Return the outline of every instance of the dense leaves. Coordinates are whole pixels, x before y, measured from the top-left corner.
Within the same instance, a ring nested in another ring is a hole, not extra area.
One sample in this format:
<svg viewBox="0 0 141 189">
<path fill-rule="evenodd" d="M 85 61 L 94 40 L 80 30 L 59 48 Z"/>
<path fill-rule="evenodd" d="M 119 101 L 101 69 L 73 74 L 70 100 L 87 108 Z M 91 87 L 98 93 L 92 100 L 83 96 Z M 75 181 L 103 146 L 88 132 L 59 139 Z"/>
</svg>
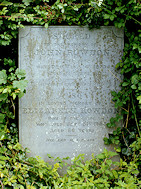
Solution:
<svg viewBox="0 0 141 189">
<path fill-rule="evenodd" d="M 141 6 L 140 0 L 106 0 L 102 1 L 94 0 L 85 1 L 79 0 L 1 0 L 0 3 L 0 92 L 0 183 L 1 187 L 20 189 L 26 188 L 30 189 L 39 188 L 45 189 L 56 188 L 75 188 L 79 189 L 92 188 L 126 188 L 131 189 L 140 187 L 139 175 L 141 160 L 141 135 L 140 131 L 141 121 L 141 38 L 140 20 Z M 74 159 L 73 164 L 67 169 L 67 175 L 61 177 L 58 173 L 58 169 L 64 164 L 61 160 L 52 167 L 39 158 L 26 158 L 25 151 L 18 142 L 18 133 L 17 114 L 18 110 L 17 103 L 17 97 L 23 97 L 27 83 L 25 79 L 25 72 L 17 68 L 18 57 L 17 50 L 18 29 L 23 27 L 28 24 L 35 24 L 45 26 L 46 28 L 50 25 L 86 25 L 90 28 L 94 27 L 98 28 L 102 25 L 114 25 L 118 28 L 124 27 L 125 35 L 125 45 L 122 60 L 117 64 L 116 69 L 120 69 L 121 73 L 124 77 L 121 83 L 121 89 L 118 93 L 112 92 L 113 99 L 112 100 L 118 110 L 117 115 L 109 120 L 108 127 L 115 127 L 114 133 L 109 134 L 109 138 L 104 138 L 105 144 L 113 144 L 118 145 L 116 150 L 120 155 L 122 159 L 115 163 L 110 158 L 116 154 L 106 151 L 89 161 L 83 162 L 84 156 L 80 156 Z M 121 123 L 121 127 L 117 127 L 117 122 Z M 113 169 L 111 165 L 115 166 Z"/>
</svg>

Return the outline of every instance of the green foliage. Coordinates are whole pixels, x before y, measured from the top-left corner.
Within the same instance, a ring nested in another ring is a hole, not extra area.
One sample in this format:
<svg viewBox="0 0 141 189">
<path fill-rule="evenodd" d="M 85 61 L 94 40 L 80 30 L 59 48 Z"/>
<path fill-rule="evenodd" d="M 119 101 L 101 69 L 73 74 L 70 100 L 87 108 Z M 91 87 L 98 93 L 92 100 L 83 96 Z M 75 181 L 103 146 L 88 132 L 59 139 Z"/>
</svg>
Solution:
<svg viewBox="0 0 141 189">
<path fill-rule="evenodd" d="M 128 189 L 138 189 L 141 182 L 138 178 L 139 171 L 137 162 L 135 162 L 139 160 L 139 154 L 136 153 L 140 147 L 141 141 L 139 140 L 131 146 L 136 156 L 129 164 L 121 159 L 117 163 L 111 159 L 117 155 L 115 152 L 107 151 L 106 149 L 100 154 L 95 157 L 92 154 L 92 159 L 85 161 L 83 153 L 71 160 L 70 159 L 71 163 L 67 169 L 67 173 L 62 176 L 58 175 L 58 170 L 61 166 L 63 162 L 59 158 L 59 163 L 56 163 L 52 166 L 45 162 L 39 157 L 33 158 L 34 157 L 26 158 L 25 152 L 19 143 L 15 145 L 8 143 L 7 149 L 1 142 L 0 157 L 0 175 L 3 185 L 7 188 L 12 188 L 16 189 L 25 188 L 29 188 L 34 189 L 38 188 L 57 189 L 62 188 L 66 189 L 70 188 L 75 189 L 91 189 L 110 188 L 121 189 L 119 188 Z"/>
<path fill-rule="evenodd" d="M 141 23 L 139 19 L 141 11 L 141 5 L 140 0 L 130 0 L 126 1 L 122 0 L 104 0 L 102 4 L 96 0 L 85 1 L 79 0 L 24 0 L 20 1 L 16 0 L 2 0 L 0 3 L 0 51 L 4 53 L 0 53 L 0 182 L 1 188 L 28 189 L 40 188 L 45 189 L 72 188 L 76 189 L 95 188 L 99 189 L 102 188 L 129 189 L 140 188 L 141 183 L 140 179 L 141 149 L 141 135 L 140 131 L 141 123 L 141 60 L 140 56 L 141 50 L 141 32 L 140 27 Z M 47 28 L 50 25 L 87 25 L 91 28 L 98 28 L 102 25 L 114 25 L 118 28 L 124 28 L 125 34 L 125 45 L 122 60 L 116 65 L 116 69 L 120 69 L 121 73 L 124 77 L 121 83 L 121 90 L 117 93 L 112 90 L 113 102 L 118 113 L 115 117 L 111 118 L 107 126 L 115 128 L 112 134 L 109 134 L 109 137 L 104 139 L 105 144 L 113 144 L 118 145 L 116 150 L 120 155 L 122 159 L 118 162 L 113 162 L 111 157 L 117 154 L 106 150 L 102 153 L 88 161 L 84 161 L 84 156 L 80 155 L 73 160 L 73 164 L 68 167 L 66 175 L 62 176 L 58 175 L 58 170 L 64 165 L 63 161 L 58 158 L 56 164 L 52 167 L 47 163 L 38 157 L 34 158 L 27 158 L 24 151 L 18 142 L 17 109 L 17 97 L 23 97 L 27 83 L 25 79 L 25 71 L 17 69 L 17 43 L 18 29 L 24 27 L 25 24 L 31 24 L 42 25 Z M 122 125 L 117 128 L 117 122 Z"/>
<path fill-rule="evenodd" d="M 15 63 L 11 59 L 7 59 L 5 58 L 3 62 L 4 66 L 5 66 L 11 67 L 7 70 L 4 69 L 0 71 L 0 85 L 1 83 L 0 90 L 0 134 L 0 140 L 5 142 L 10 140 L 13 142 L 12 143 L 17 141 L 18 139 L 17 128 L 15 128 L 15 124 L 16 106 L 16 100 L 15 102 L 16 97 L 20 97 L 23 96 L 27 82 L 25 79 L 25 71 L 19 70 L 18 67 L 15 71 Z M 15 135 L 13 137 L 12 134 L 14 134 Z"/>
<path fill-rule="evenodd" d="M 25 154 L 25 150 L 23 150 L 20 144 L 16 143 L 15 145 L 8 142 L 8 143 L 7 147 L 1 143 L 0 154 L 0 175 L 3 185 L 7 188 L 35 188 L 43 188 L 43 186 L 47 186 L 44 188 L 51 188 L 53 185 L 53 181 L 60 176 L 58 174 L 57 172 L 58 166 L 56 163 L 53 168 L 42 160 L 42 159 L 38 157 L 34 158 L 26 158 Z"/>
<path fill-rule="evenodd" d="M 87 161 L 83 162 L 84 161 L 84 157 L 83 155 L 79 155 L 79 156 L 73 159 L 73 163 L 67 170 L 67 175 L 66 175 L 62 178 L 57 180 L 56 188 L 58 188 L 61 186 L 63 188 L 115 188 L 138 188 L 139 180 L 137 179 L 136 181 L 136 175 L 140 172 L 137 170 L 137 166 L 134 161 L 129 164 L 121 160 L 119 161 L 121 162 L 113 162 L 111 158 L 118 154 L 108 151 L 105 148 L 104 152 L 91 159 L 91 161 Z M 136 142 L 137 148 L 141 148 L 140 147 Z M 113 165 L 113 168 L 110 166 Z M 58 187 L 58 183 L 59 183 L 59 187 Z"/>
</svg>

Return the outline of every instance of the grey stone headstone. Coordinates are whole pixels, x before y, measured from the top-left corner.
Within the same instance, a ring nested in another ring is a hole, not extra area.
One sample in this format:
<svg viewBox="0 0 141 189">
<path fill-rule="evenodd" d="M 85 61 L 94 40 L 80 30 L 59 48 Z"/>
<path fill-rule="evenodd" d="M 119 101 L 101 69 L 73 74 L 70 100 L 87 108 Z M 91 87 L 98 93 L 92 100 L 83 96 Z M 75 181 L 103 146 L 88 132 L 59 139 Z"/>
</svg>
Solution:
<svg viewBox="0 0 141 189">
<path fill-rule="evenodd" d="M 86 153 L 86 158 L 90 159 L 92 153 L 96 154 L 101 153 L 104 147 L 109 148 L 104 145 L 103 139 L 111 130 L 105 126 L 111 117 L 115 115 L 116 111 L 111 101 L 111 90 L 118 91 L 121 75 L 115 71 L 115 65 L 121 60 L 124 42 L 124 30 L 113 27 L 101 27 L 101 29 L 96 29 L 90 30 L 86 27 L 70 26 L 53 26 L 46 29 L 39 26 L 26 26 L 19 31 L 19 68 L 26 70 L 28 83 L 27 91 L 24 97 L 20 99 L 19 106 L 19 133 L 20 143 L 25 147 L 29 148 L 32 156 L 38 155 L 47 161 L 47 153 L 55 157 L 64 157 L 69 156 L 72 158 L 81 153 Z"/>
</svg>

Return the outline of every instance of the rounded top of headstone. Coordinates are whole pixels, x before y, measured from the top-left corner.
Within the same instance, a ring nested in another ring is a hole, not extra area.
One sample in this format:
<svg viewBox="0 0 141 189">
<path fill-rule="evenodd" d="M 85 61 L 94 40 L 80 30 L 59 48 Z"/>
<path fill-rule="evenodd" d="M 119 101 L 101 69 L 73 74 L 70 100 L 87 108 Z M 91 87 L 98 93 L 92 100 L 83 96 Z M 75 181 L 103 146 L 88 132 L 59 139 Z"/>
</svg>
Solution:
<svg viewBox="0 0 141 189">
<path fill-rule="evenodd" d="M 20 28 L 19 31 L 19 36 L 20 38 L 24 38 L 25 37 L 29 35 L 27 34 L 29 34 L 31 30 L 31 26 L 27 26 L 23 28 Z"/>
<path fill-rule="evenodd" d="M 120 28 L 112 27 L 112 30 L 115 36 L 118 37 L 123 38 L 124 36 L 124 30 Z M 123 30 L 122 32 L 120 31 Z"/>
</svg>

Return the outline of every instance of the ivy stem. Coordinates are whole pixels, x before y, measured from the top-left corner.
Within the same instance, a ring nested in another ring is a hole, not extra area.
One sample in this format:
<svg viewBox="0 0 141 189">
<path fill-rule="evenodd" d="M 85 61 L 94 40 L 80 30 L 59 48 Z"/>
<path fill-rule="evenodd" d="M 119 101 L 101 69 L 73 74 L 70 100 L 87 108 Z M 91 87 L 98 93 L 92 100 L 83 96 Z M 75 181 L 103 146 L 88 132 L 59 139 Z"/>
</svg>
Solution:
<svg viewBox="0 0 141 189">
<path fill-rule="evenodd" d="M 141 25 L 141 22 L 140 22 L 134 18 L 135 17 L 130 16 L 132 19 Z"/>
<path fill-rule="evenodd" d="M 127 115 L 125 128 L 127 128 L 129 118 L 129 114 L 130 104 L 128 104 L 128 114 Z"/>
<path fill-rule="evenodd" d="M 4 186 L 1 180 L 0 181 L 0 182 L 2 189 L 4 189 Z"/>
<path fill-rule="evenodd" d="M 127 112 L 129 111 L 125 109 L 126 108 L 120 107 L 122 109 Z M 111 103 L 115 104 L 115 102 L 111 101 Z"/>
<path fill-rule="evenodd" d="M 117 77 L 115 77 L 117 76 L 113 73 L 108 69 L 109 72 L 117 79 L 121 82 L 123 81 L 121 80 Z"/>
<path fill-rule="evenodd" d="M 124 136 L 124 132 L 122 132 L 122 136 L 125 143 L 129 151 L 131 151 L 128 145 Z"/>
<path fill-rule="evenodd" d="M 139 135 L 140 138 L 141 136 L 140 131 L 137 119 L 135 111 L 135 108 L 133 100 L 133 96 L 131 94 L 132 102 L 133 109 L 134 111 L 133 112 L 135 119 L 136 124 Z"/>
<path fill-rule="evenodd" d="M 22 16 L 0 16 L 2 18 L 12 18 L 16 19 L 21 18 L 29 18 L 38 19 L 42 19 L 44 18 L 38 17 L 30 17 L 26 16 L 28 17 Z"/>
<path fill-rule="evenodd" d="M 13 108 L 14 116 L 15 118 L 15 106 L 13 101 L 11 97 L 12 106 Z"/>
</svg>

